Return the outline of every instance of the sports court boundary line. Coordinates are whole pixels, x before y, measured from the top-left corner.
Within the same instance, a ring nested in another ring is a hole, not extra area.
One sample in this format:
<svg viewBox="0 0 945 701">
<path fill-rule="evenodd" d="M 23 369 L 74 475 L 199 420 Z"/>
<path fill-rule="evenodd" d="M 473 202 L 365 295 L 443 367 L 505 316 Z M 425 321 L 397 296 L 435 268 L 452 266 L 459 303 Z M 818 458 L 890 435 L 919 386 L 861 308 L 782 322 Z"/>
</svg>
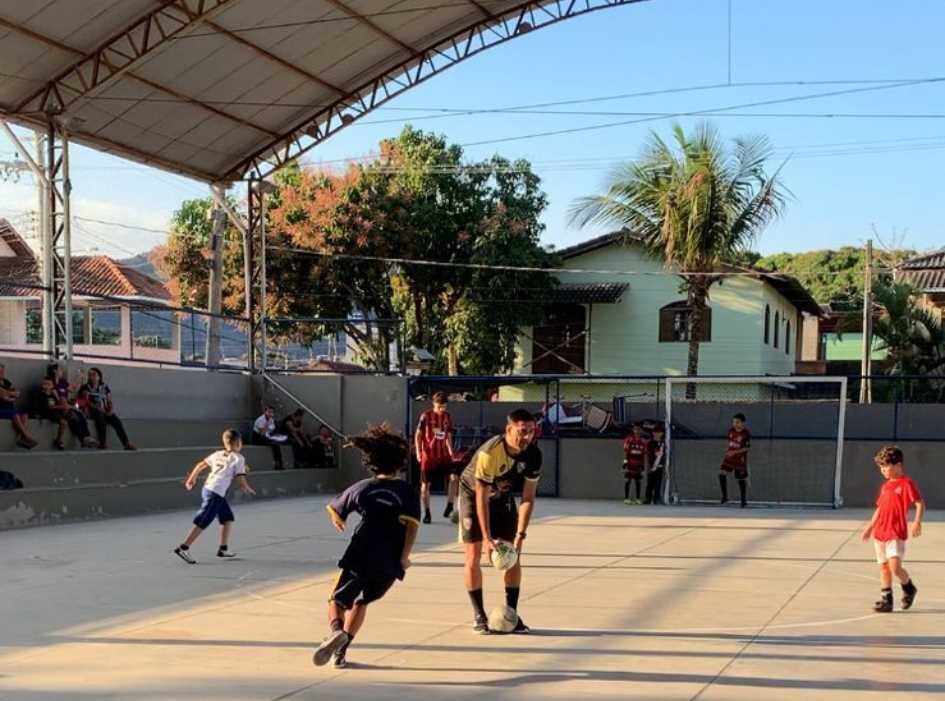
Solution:
<svg viewBox="0 0 945 701">
<path fill-rule="evenodd" d="M 773 628 L 773 622 L 795 599 L 824 568 L 833 561 L 834 557 L 845 548 L 860 529 L 857 527 L 852 530 L 848 536 L 835 549 L 828 558 L 823 561 L 799 586 L 749 640 L 744 643 L 730 660 L 720 669 L 718 673 L 695 694 L 688 701 L 696 701 L 712 686 L 721 679 L 730 668 L 738 661 L 748 648 L 756 642 L 769 628 Z"/>
</svg>

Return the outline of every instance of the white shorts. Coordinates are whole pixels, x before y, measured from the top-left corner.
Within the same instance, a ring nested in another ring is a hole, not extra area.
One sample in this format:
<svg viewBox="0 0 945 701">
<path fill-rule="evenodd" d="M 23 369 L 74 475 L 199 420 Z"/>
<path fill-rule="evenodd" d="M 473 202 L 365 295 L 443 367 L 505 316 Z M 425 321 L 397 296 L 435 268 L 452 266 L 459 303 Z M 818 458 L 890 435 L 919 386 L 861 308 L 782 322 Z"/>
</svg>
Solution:
<svg viewBox="0 0 945 701">
<path fill-rule="evenodd" d="M 886 563 L 889 559 L 894 558 L 903 559 L 906 551 L 906 542 L 903 540 L 891 540 L 885 541 L 873 540 L 877 561 L 880 565 Z"/>
</svg>

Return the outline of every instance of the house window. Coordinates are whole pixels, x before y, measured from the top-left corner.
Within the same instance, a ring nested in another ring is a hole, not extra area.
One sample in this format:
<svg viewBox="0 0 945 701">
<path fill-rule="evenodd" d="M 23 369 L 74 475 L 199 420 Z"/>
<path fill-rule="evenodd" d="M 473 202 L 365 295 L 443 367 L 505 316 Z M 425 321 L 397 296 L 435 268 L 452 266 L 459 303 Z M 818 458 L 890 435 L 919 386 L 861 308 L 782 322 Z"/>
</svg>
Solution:
<svg viewBox="0 0 945 701">
<path fill-rule="evenodd" d="M 93 345 L 121 345 L 121 310 L 117 307 L 112 308 L 91 308 L 91 336 Z"/>
<path fill-rule="evenodd" d="M 773 348 L 779 348 L 780 330 L 780 313 L 776 311 L 774 319 L 774 335 Z"/>
<path fill-rule="evenodd" d="M 42 344 L 43 340 L 42 317 L 42 313 L 40 308 L 36 306 L 31 306 L 26 309 L 25 322 L 26 320 L 26 342 L 30 345 L 37 345 Z"/>
<path fill-rule="evenodd" d="M 81 345 L 87 343 L 87 310 L 83 309 L 79 310 L 73 309 L 72 314 L 72 342 L 77 345 Z"/>
<path fill-rule="evenodd" d="M 39 305 L 27 307 L 25 315 L 26 329 L 26 343 L 30 345 L 38 345 L 43 343 L 42 310 Z M 73 309 L 72 316 L 72 332 L 74 344 L 85 344 L 87 340 L 87 309 Z"/>
<path fill-rule="evenodd" d="M 164 349 L 172 349 L 174 345 L 174 328 L 176 320 L 174 312 L 155 310 L 131 311 L 131 323 L 133 331 L 133 342 L 136 347 Z"/>
<path fill-rule="evenodd" d="M 791 323 L 789 320 L 786 322 L 785 341 L 785 351 L 786 355 L 790 355 L 791 341 Z"/>
<path fill-rule="evenodd" d="M 764 342 L 767 346 L 770 342 L 770 306 L 766 304 L 765 306 L 764 319 Z"/>
<path fill-rule="evenodd" d="M 687 342 L 691 341 L 692 309 L 686 301 L 678 301 L 667 305 L 660 309 L 659 326 L 659 342 Z M 703 312 L 703 327 L 701 337 L 695 340 L 702 342 L 711 342 L 712 312 L 711 307 L 706 307 Z"/>
</svg>

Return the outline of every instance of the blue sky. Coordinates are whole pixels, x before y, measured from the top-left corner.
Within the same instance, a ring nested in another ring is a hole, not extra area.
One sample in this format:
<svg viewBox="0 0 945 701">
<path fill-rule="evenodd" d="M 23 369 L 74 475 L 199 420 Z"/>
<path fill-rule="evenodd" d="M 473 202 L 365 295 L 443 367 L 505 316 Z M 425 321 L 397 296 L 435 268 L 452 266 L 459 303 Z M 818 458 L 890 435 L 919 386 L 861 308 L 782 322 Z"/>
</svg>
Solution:
<svg viewBox="0 0 945 701">
<path fill-rule="evenodd" d="M 603 11 L 521 37 L 450 70 L 390 103 L 399 110 L 379 110 L 308 154 L 309 161 L 369 155 L 381 138 L 397 133 L 404 122 L 443 133 L 453 142 L 466 143 L 631 119 L 618 116 L 493 114 L 426 119 L 424 108 L 488 108 L 722 84 L 728 82 L 728 0 L 651 0 L 645 3 Z M 777 149 L 777 163 L 787 159 L 782 176 L 794 196 L 784 218 L 766 231 L 755 247 L 765 253 L 862 244 L 876 228 L 882 238 L 923 250 L 945 246 L 942 158 L 945 153 L 945 118 L 812 118 L 759 116 L 766 113 L 945 115 L 945 81 L 743 110 L 758 116 L 711 117 L 724 136 L 765 133 Z M 945 77 L 945 52 L 941 48 L 941 29 L 945 24 L 945 4 L 931 0 L 903 0 L 897 3 L 796 0 L 733 0 L 734 30 L 732 76 L 735 86 L 567 106 L 559 109 L 623 112 L 687 112 L 867 86 L 863 84 L 825 85 L 738 86 L 746 82 L 795 81 L 871 81 Z M 634 156 L 651 128 L 668 134 L 670 120 L 467 148 L 470 159 L 498 153 L 532 160 L 550 198 L 545 241 L 562 247 L 596 233 L 569 228 L 565 216 L 575 197 L 598 192 L 613 163 Z M 73 155 L 74 207 L 77 215 L 162 228 L 181 199 L 206 193 L 204 185 L 80 148 Z M 148 248 L 161 240 L 160 235 L 80 222 L 76 247 L 121 255 Z M 0 214 L 21 222 L 33 202 L 27 180 L 18 185 L 0 185 Z M 13 147 L 0 141 L 0 160 L 9 156 Z M 698 118 L 678 118 L 687 127 Z"/>
</svg>

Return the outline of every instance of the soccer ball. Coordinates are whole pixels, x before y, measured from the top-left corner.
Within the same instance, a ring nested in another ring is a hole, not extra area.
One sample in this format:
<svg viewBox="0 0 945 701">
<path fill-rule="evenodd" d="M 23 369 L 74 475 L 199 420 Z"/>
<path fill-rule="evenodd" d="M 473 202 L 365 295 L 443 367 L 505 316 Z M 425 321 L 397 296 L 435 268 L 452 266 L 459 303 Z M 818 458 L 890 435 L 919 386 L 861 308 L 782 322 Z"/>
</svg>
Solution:
<svg viewBox="0 0 945 701">
<path fill-rule="evenodd" d="M 494 567 L 500 571 L 505 571 L 511 569 L 517 562 L 518 554 L 514 547 L 509 542 L 498 540 L 495 548 L 491 554 L 491 561 Z"/>
<path fill-rule="evenodd" d="M 515 628 L 519 621 L 519 617 L 516 610 L 506 605 L 502 605 L 494 608 L 488 615 L 488 624 L 491 631 L 499 633 L 511 633 Z"/>
</svg>

